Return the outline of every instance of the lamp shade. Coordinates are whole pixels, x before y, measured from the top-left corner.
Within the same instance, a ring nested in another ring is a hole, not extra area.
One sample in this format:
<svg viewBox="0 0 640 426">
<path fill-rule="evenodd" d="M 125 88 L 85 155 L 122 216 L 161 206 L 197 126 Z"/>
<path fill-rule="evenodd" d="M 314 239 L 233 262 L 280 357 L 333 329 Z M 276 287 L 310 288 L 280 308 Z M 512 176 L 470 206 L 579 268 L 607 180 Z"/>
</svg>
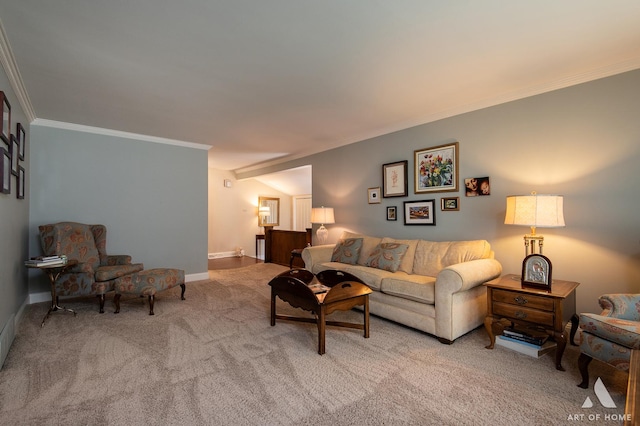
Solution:
<svg viewBox="0 0 640 426">
<path fill-rule="evenodd" d="M 331 224 L 335 223 L 334 214 L 334 208 L 323 207 L 317 208 L 312 208 L 311 217 L 311 223 L 322 224 Z"/>
<path fill-rule="evenodd" d="M 547 228 L 560 227 L 564 227 L 565 223 L 563 213 L 563 196 L 555 195 L 538 195 L 534 193 L 530 195 L 507 196 L 505 224 Z"/>
<path fill-rule="evenodd" d="M 261 206 L 260 205 L 258 214 L 263 217 L 265 216 L 269 216 L 271 215 L 271 211 L 270 207 L 266 206 Z"/>
</svg>

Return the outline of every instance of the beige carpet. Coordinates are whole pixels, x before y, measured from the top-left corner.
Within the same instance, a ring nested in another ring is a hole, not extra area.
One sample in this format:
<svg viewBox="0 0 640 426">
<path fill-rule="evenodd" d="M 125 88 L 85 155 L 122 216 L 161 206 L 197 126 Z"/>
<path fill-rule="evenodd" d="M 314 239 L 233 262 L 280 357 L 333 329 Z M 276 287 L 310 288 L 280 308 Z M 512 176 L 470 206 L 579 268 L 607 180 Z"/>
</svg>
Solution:
<svg viewBox="0 0 640 426">
<path fill-rule="evenodd" d="M 48 304 L 28 305 L 5 365 L 0 374 L 0 425 L 438 425 L 511 425 L 618 424 L 604 421 L 607 416 L 623 414 L 627 375 L 593 361 L 591 390 L 578 389 L 577 349 L 571 346 L 565 353 L 566 372 L 556 371 L 550 354 L 537 360 L 502 348 L 486 351 L 487 337 L 484 329 L 477 329 L 449 346 L 439 343 L 435 338 L 377 317 L 371 318 L 371 337 L 365 340 L 359 330 L 327 328 L 326 355 L 318 356 L 316 327 L 311 324 L 278 322 L 274 328 L 269 325 L 269 293 L 268 280 L 286 268 L 272 264 L 259 264 L 239 269 L 211 272 L 213 281 L 187 284 L 186 301 L 179 300 L 179 287 L 158 295 L 154 316 L 149 316 L 145 300 L 133 297 L 123 298 L 121 313 L 114 316 L 112 303 L 108 301 L 105 314 L 97 314 L 97 302 L 91 298 L 65 302 L 79 312 L 77 317 L 57 311 L 41 329 L 40 324 Z M 619 408 L 604 409 L 593 392 L 593 382 L 599 375 Z M 332 313 L 334 318 L 361 320 L 359 311 Z M 594 408 L 581 408 L 587 396 L 594 402 Z M 279 300 L 282 311 L 296 312 Z M 600 422 L 587 421 L 599 415 Z M 571 419 L 583 415 L 583 422 Z"/>
</svg>

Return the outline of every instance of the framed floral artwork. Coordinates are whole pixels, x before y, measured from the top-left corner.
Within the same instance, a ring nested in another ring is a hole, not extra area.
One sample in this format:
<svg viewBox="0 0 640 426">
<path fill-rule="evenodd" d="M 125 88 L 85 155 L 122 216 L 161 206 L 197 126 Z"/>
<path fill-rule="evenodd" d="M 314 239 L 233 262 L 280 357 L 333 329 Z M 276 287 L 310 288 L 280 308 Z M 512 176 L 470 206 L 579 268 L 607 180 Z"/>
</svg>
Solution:
<svg viewBox="0 0 640 426">
<path fill-rule="evenodd" d="M 449 144 L 414 151 L 414 165 L 415 185 L 414 189 L 415 193 L 440 192 L 458 191 L 458 152 L 459 144 L 457 142 Z"/>
<path fill-rule="evenodd" d="M 404 201 L 404 225 L 436 225 L 435 216 L 435 200 L 424 200 L 422 201 Z"/>
<path fill-rule="evenodd" d="M 408 180 L 407 176 L 408 160 L 385 164 L 383 166 L 383 198 L 408 196 Z"/>
</svg>

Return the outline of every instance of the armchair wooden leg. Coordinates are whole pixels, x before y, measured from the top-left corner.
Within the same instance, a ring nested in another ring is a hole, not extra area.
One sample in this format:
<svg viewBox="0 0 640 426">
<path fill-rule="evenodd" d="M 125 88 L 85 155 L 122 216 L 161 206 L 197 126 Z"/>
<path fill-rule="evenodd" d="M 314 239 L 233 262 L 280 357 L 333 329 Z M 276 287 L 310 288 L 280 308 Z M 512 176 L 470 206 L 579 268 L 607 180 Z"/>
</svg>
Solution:
<svg viewBox="0 0 640 426">
<path fill-rule="evenodd" d="M 584 389 L 588 389 L 589 384 L 588 365 L 592 361 L 592 357 L 584 353 L 581 353 L 578 359 L 578 367 L 582 377 L 582 382 L 576 386 Z"/>
<path fill-rule="evenodd" d="M 149 315 L 154 315 L 153 309 L 154 307 L 154 299 L 155 299 L 154 295 L 149 295 L 148 300 L 149 298 L 150 310 Z"/>
<path fill-rule="evenodd" d="M 116 308 L 117 309 L 113 312 L 116 314 L 119 313 L 120 309 L 120 300 L 121 294 L 117 293 L 114 297 L 114 301 Z"/>
<path fill-rule="evenodd" d="M 181 291 L 181 300 L 185 300 L 184 293 L 185 295 L 186 285 L 184 283 L 182 284 L 180 284 L 182 290 Z"/>
<path fill-rule="evenodd" d="M 99 313 L 104 313 L 105 295 L 103 294 L 99 295 L 97 295 L 99 302 Z"/>
</svg>

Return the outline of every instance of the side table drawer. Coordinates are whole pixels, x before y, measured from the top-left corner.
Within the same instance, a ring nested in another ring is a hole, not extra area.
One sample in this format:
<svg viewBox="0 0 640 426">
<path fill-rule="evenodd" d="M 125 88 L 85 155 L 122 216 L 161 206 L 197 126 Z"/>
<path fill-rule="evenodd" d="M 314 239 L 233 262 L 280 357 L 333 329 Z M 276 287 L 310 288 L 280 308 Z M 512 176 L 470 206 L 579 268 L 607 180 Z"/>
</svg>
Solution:
<svg viewBox="0 0 640 426">
<path fill-rule="evenodd" d="M 516 292 L 497 289 L 494 289 L 492 293 L 493 295 L 493 301 L 508 304 L 534 309 L 549 311 L 554 311 L 554 300 L 543 296 L 538 296 Z"/>
<path fill-rule="evenodd" d="M 517 320 L 521 320 L 536 324 L 550 327 L 554 327 L 554 316 L 553 312 L 542 311 L 505 303 L 497 302 L 493 304 L 493 313 L 498 316 Z"/>
</svg>

